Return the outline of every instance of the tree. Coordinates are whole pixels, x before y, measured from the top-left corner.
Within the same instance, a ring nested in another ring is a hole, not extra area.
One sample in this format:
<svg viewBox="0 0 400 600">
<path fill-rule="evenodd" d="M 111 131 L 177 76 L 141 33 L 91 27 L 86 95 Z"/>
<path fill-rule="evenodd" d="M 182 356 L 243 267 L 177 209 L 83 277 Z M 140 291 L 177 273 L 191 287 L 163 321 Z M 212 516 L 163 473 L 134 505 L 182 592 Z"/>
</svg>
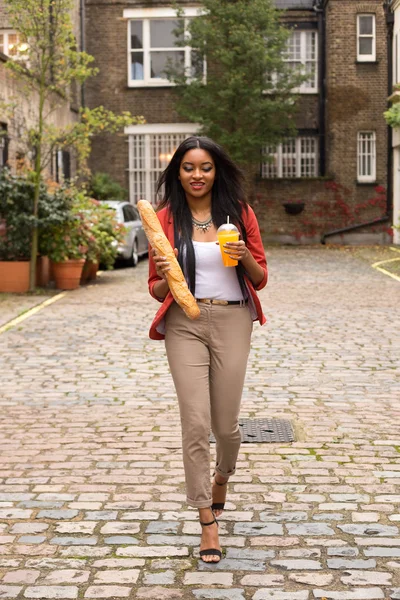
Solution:
<svg viewBox="0 0 400 600">
<path fill-rule="evenodd" d="M 189 22 L 186 35 L 183 30 L 183 11 L 177 8 L 178 26 L 175 31 L 178 45 L 189 46 L 192 53 L 192 68 L 190 73 L 170 64 L 166 70 L 168 78 L 176 84 L 177 110 L 183 118 L 201 124 L 201 135 L 207 135 L 225 147 L 233 158 L 243 166 L 259 163 L 261 148 L 266 144 L 276 144 L 284 137 L 295 133 L 293 119 L 296 109 L 293 89 L 309 78 L 284 60 L 290 31 L 279 23 L 280 12 L 275 9 L 272 0 L 203 0 L 200 15 Z M 203 77 L 203 60 L 207 66 L 207 75 Z"/>
<path fill-rule="evenodd" d="M 140 117 L 132 117 L 128 111 L 117 115 L 101 106 L 92 109 L 81 107 L 77 122 L 62 126 L 58 126 L 51 122 L 51 116 L 61 107 L 73 102 L 74 90 L 88 78 L 96 74 L 98 70 L 91 65 L 95 58 L 85 52 L 77 50 L 71 17 L 74 5 L 74 0 L 6 0 L 12 26 L 19 32 L 21 42 L 16 60 L 9 60 L 6 65 L 22 84 L 25 94 L 29 98 L 31 115 L 24 131 L 26 144 L 33 158 L 33 171 L 35 190 L 32 211 L 33 217 L 30 271 L 30 289 L 34 290 L 38 239 L 38 230 L 37 223 L 40 186 L 43 172 L 50 162 L 55 150 L 75 148 L 80 172 L 87 172 L 86 161 L 91 149 L 91 139 L 94 134 L 107 131 L 116 132 L 126 125 L 143 121 Z M 7 106 L 9 112 L 14 113 L 17 107 L 16 103 L 10 102 Z"/>
</svg>

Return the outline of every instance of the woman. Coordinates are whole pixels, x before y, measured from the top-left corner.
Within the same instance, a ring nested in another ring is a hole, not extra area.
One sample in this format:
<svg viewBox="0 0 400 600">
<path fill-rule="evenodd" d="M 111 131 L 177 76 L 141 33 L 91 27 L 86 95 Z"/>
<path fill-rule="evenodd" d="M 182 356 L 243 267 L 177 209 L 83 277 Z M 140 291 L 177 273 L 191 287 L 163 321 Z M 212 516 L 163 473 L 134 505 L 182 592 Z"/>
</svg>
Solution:
<svg viewBox="0 0 400 600">
<path fill-rule="evenodd" d="M 224 508 L 228 478 L 234 473 L 241 440 L 238 418 L 254 319 L 266 323 L 256 292 L 267 284 L 267 266 L 259 229 L 254 212 L 245 202 L 242 174 L 221 147 L 207 137 L 190 137 L 179 146 L 159 180 L 158 191 L 164 186 L 164 198 L 157 214 L 164 231 L 173 246 L 191 291 L 197 300 L 201 313 L 197 320 L 190 321 L 173 299 L 165 276 L 170 267 L 165 257 L 151 253 L 149 271 L 149 290 L 151 295 L 162 303 L 150 329 L 151 339 L 165 339 L 167 355 L 178 398 L 181 419 L 183 455 L 188 505 L 198 508 L 202 532 L 200 555 L 204 562 L 219 562 L 221 555 L 216 518 Z M 216 229 L 229 217 L 242 234 L 239 241 L 225 244 L 224 251 L 239 262 L 236 268 L 223 267 Z M 209 437 L 211 428 L 216 439 L 216 463 L 213 483 L 211 487 Z"/>
</svg>

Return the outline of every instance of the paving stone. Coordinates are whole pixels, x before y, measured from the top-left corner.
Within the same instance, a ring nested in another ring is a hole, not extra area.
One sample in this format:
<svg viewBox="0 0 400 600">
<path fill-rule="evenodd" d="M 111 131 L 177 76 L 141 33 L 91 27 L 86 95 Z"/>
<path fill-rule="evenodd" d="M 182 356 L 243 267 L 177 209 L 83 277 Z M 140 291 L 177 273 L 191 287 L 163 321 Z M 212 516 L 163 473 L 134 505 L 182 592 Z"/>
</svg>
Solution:
<svg viewBox="0 0 400 600">
<path fill-rule="evenodd" d="M 148 600 L 173 600 L 178 599 L 183 597 L 183 593 L 178 589 L 165 588 L 158 586 L 153 587 L 139 588 L 136 595 L 137 598 Z"/>
<path fill-rule="evenodd" d="M 88 581 L 90 575 L 90 571 L 77 570 L 71 569 L 66 569 L 62 570 L 59 570 L 48 573 L 44 579 L 43 578 L 43 583 L 47 584 L 47 583 L 56 585 L 68 583 L 72 583 L 77 584 L 84 583 Z"/>
<path fill-rule="evenodd" d="M 0 598 L 16 598 L 19 594 L 20 592 L 23 588 L 19 586 L 7 585 L 1 585 L 0 583 Z"/>
<path fill-rule="evenodd" d="M 328 568 L 333 569 L 367 569 L 376 567 L 376 561 L 372 559 L 366 560 L 358 559 L 350 560 L 352 559 L 337 558 L 332 559 L 328 559 L 327 562 Z"/>
<path fill-rule="evenodd" d="M 140 523 L 133 523 L 119 522 L 113 521 L 115 522 L 107 523 L 101 527 L 100 531 L 103 535 L 114 534 L 122 534 L 120 533 L 129 534 L 134 534 L 139 533 L 140 529 Z M 172 533 L 176 533 L 173 530 Z"/>
<path fill-rule="evenodd" d="M 117 512 L 115 511 L 86 511 L 85 514 L 85 520 L 94 521 L 109 521 L 116 520 L 117 518 Z"/>
<path fill-rule="evenodd" d="M 385 547 L 369 547 L 364 549 L 365 556 L 378 557 L 387 557 L 400 558 L 400 547 L 395 548 Z"/>
<path fill-rule="evenodd" d="M 236 588 L 232 588 L 228 590 L 213 589 L 209 589 L 193 590 L 192 593 L 195 598 L 202 600 L 210 599 L 215 600 L 245 600 L 244 591 Z"/>
<path fill-rule="evenodd" d="M 28 584 L 35 583 L 37 579 L 40 575 L 40 571 L 34 570 L 24 569 L 20 569 L 6 573 L 3 578 L 3 583 L 11 583 Z M 2 597 L 0 593 L 0 598 Z"/>
<path fill-rule="evenodd" d="M 332 547 L 327 549 L 327 552 L 328 556 L 354 557 L 358 556 L 359 552 L 359 549 L 355 547 Z"/>
<path fill-rule="evenodd" d="M 140 573 L 139 569 L 108 569 L 104 571 L 97 571 L 95 574 L 94 584 L 108 584 L 112 583 L 127 584 L 135 584 L 137 581 Z"/>
<path fill-rule="evenodd" d="M 169 570 L 158 573 L 144 573 L 143 583 L 149 585 L 171 585 L 175 583 L 175 574 L 173 570 Z"/>
<path fill-rule="evenodd" d="M 97 522 L 63 522 L 57 524 L 55 528 L 55 532 L 62 534 L 92 534 L 97 525 Z"/>
<path fill-rule="evenodd" d="M 78 597 L 78 588 L 74 586 L 35 586 L 35 587 L 27 587 L 24 593 L 24 597 L 28 598 L 47 599 L 53 600 L 64 599 L 74 599 Z"/>
<path fill-rule="evenodd" d="M 79 570 L 85 567 L 86 563 L 86 559 L 71 559 L 49 558 L 35 558 L 31 559 L 26 559 L 26 567 L 32 568 L 43 569 L 72 569 Z"/>
<path fill-rule="evenodd" d="M 168 533 L 177 534 L 181 523 L 175 522 L 162 522 L 156 521 L 148 524 L 146 529 L 146 533 L 151 534 L 166 534 Z"/>
<path fill-rule="evenodd" d="M 390 591 L 390 600 L 400 600 L 400 588 L 392 588 Z"/>
<path fill-rule="evenodd" d="M 392 574 L 384 572 L 372 571 L 374 572 L 364 571 L 356 571 L 348 570 L 341 578 L 342 583 L 346 585 L 381 585 L 386 586 L 391 584 Z"/>
<path fill-rule="evenodd" d="M 240 559 L 259 560 L 264 561 L 271 558 L 274 558 L 276 552 L 272 550 L 263 550 L 245 549 L 227 548 L 226 553 L 226 558 L 233 559 Z"/>
<path fill-rule="evenodd" d="M 93 585 L 88 588 L 85 593 L 84 598 L 101 598 L 99 599 L 108 598 L 112 599 L 117 598 L 124 598 L 129 597 L 131 589 L 130 587 L 120 586 L 101 586 Z"/>
<path fill-rule="evenodd" d="M 368 588 L 354 589 L 343 591 L 335 591 L 315 589 L 313 590 L 313 594 L 314 598 L 320 599 L 333 600 L 380 600 L 384 599 L 384 592 L 379 588 L 373 587 L 375 588 Z"/>
<path fill-rule="evenodd" d="M 103 540 L 105 544 L 117 545 L 128 545 L 139 544 L 139 541 L 135 538 L 131 536 L 127 536 L 117 535 L 115 536 L 107 537 Z"/>
<path fill-rule="evenodd" d="M 254 536 L 261 535 L 259 536 L 282 535 L 284 533 L 282 525 L 273 523 L 268 523 L 255 522 L 251 523 L 236 523 L 234 526 L 234 535 Z"/>
<path fill-rule="evenodd" d="M 222 585 L 232 587 L 233 581 L 233 575 L 230 573 L 222 573 L 200 572 L 194 572 L 192 573 L 185 573 L 183 581 L 184 585 Z"/>
<path fill-rule="evenodd" d="M 59 510 L 43 510 L 39 512 L 36 516 L 37 519 L 43 519 L 64 520 L 70 520 L 78 515 L 78 510 L 61 509 Z"/>
<path fill-rule="evenodd" d="M 246 571 L 265 571 L 266 566 L 264 562 L 257 560 L 239 559 L 229 558 L 225 558 L 225 559 L 213 564 L 211 563 L 205 563 L 204 561 L 200 560 L 197 568 L 201 571 L 213 570 Z"/>
<path fill-rule="evenodd" d="M 310 573 L 305 572 L 303 573 L 293 573 L 289 574 L 289 580 L 299 583 L 309 585 L 316 586 L 326 586 L 330 585 L 333 581 L 334 577 L 330 574 L 325 574 L 312 572 Z"/>
<path fill-rule="evenodd" d="M 298 525 L 290 524 L 286 526 L 288 530 L 289 535 L 298 535 L 302 536 L 307 535 L 323 536 L 328 535 L 334 535 L 334 531 L 329 525 L 321 523 L 306 523 Z"/>
<path fill-rule="evenodd" d="M 270 589 L 261 589 L 256 592 L 252 598 L 252 600 L 309 600 L 309 592 L 305 591 L 289 592 Z"/>
<path fill-rule="evenodd" d="M 254 587 L 277 586 L 282 586 L 284 583 L 284 576 L 277 574 L 264 574 L 262 575 L 247 575 L 242 578 L 240 582 L 242 585 Z"/>
<path fill-rule="evenodd" d="M 318 570 L 322 569 L 321 563 L 317 561 L 302 559 L 289 559 L 285 560 L 284 559 L 280 560 L 271 560 L 270 562 L 271 566 L 275 566 L 282 569 L 287 570 Z"/>
<path fill-rule="evenodd" d="M 398 528 L 394 526 L 390 526 L 372 523 L 370 524 L 346 524 L 342 525 L 338 524 L 338 528 L 344 532 L 353 535 L 381 536 L 385 536 L 398 535 Z"/>
<path fill-rule="evenodd" d="M 178 556 L 188 556 L 189 553 L 187 548 L 182 547 L 160 546 L 132 546 L 134 547 L 119 548 L 116 552 L 117 556 L 126 557 L 155 557 Z"/>
<path fill-rule="evenodd" d="M 11 533 L 20 534 L 37 534 L 47 530 L 49 527 L 49 525 L 45 523 L 15 523 L 12 527 L 10 531 Z"/>
<path fill-rule="evenodd" d="M 132 559 L 124 558 L 110 558 L 106 559 L 94 561 L 92 566 L 97 569 L 102 568 L 108 568 L 112 569 L 113 567 L 117 568 L 126 569 L 143 566 L 145 565 L 145 560 L 136 558 Z"/>
<path fill-rule="evenodd" d="M 61 537 L 55 537 L 50 540 L 50 543 L 53 544 L 62 546 L 81 545 L 88 545 L 93 546 L 97 544 L 97 537 L 72 537 L 65 536 Z"/>
<path fill-rule="evenodd" d="M 268 522 L 294 522 L 303 521 L 307 520 L 308 516 L 306 512 L 295 511 L 291 512 L 284 512 L 278 513 L 260 512 L 260 520 Z"/>
<path fill-rule="evenodd" d="M 41 544 L 46 541 L 46 537 L 37 535 L 38 536 L 34 536 L 24 535 L 26 536 L 22 536 L 18 539 L 18 543 L 25 544 Z"/>
</svg>

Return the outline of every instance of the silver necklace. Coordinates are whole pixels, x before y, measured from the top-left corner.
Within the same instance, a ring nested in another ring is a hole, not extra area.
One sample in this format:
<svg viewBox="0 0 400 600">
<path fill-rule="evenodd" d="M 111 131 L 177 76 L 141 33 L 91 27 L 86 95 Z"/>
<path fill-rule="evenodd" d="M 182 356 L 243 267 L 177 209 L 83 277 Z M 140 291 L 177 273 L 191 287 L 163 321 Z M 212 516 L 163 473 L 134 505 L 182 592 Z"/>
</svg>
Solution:
<svg viewBox="0 0 400 600">
<path fill-rule="evenodd" d="M 207 220 L 202 222 L 197 220 L 192 216 L 192 223 L 196 229 L 205 233 L 209 230 L 212 224 L 212 216 L 210 216 Z"/>
</svg>

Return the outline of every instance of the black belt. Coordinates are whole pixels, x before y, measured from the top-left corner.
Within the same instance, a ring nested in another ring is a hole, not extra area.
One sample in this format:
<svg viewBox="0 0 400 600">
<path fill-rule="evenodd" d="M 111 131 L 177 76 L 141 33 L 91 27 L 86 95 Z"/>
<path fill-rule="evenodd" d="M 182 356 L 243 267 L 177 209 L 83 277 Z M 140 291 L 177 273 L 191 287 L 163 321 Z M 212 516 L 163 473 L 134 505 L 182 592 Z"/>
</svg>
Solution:
<svg viewBox="0 0 400 600">
<path fill-rule="evenodd" d="M 248 299 L 242 300 L 229 301 L 225 300 L 213 299 L 204 298 L 198 299 L 196 297 L 196 301 L 200 303 L 219 305 L 227 306 L 228 305 L 238 305 L 243 306 L 247 304 L 248 303 Z"/>
</svg>

